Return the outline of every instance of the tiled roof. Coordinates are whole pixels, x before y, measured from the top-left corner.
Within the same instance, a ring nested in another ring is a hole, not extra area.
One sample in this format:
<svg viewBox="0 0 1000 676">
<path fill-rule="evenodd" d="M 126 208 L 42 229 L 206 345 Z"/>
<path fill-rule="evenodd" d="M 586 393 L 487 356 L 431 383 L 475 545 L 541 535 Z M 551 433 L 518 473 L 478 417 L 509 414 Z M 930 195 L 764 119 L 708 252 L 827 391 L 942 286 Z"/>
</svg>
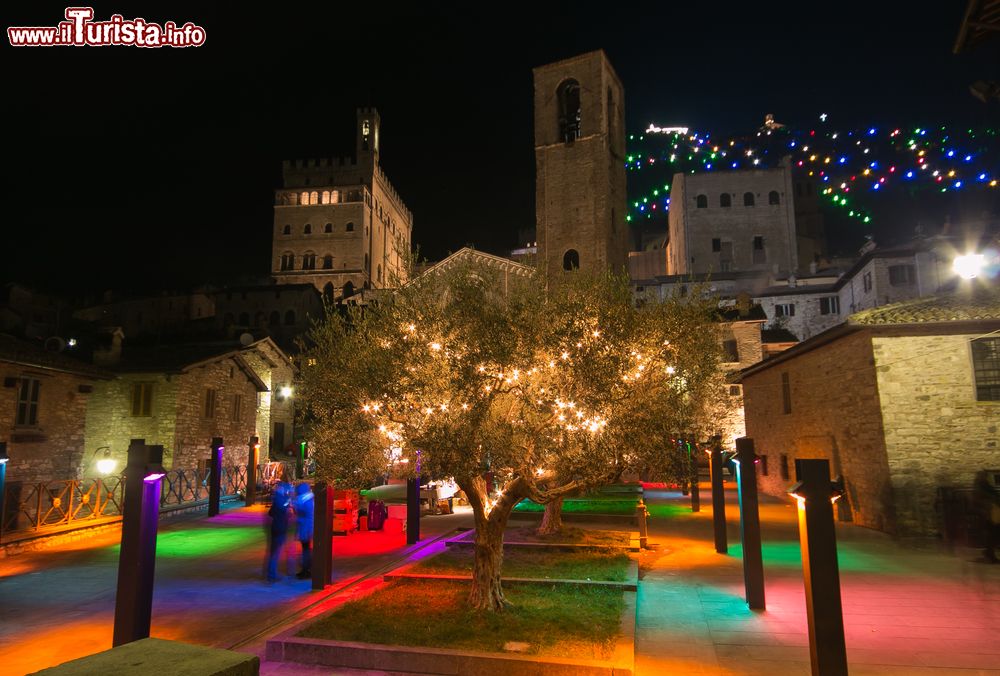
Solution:
<svg viewBox="0 0 1000 676">
<path fill-rule="evenodd" d="M 762 343 L 776 343 L 799 342 L 799 339 L 787 329 L 783 328 L 771 328 L 761 330 Z"/>
<path fill-rule="evenodd" d="M 979 287 L 973 292 L 959 290 L 952 294 L 914 299 L 867 310 L 852 315 L 849 319 L 849 323 L 857 325 L 879 325 L 925 323 L 955 321 L 995 320 L 1000 319 L 1000 287 Z"/>
<path fill-rule="evenodd" d="M 0 335 L 0 360 L 33 367 L 104 379 L 109 379 L 113 376 L 109 371 L 78 359 L 61 352 L 56 352 L 44 349 L 42 345 L 5 335 Z"/>
</svg>

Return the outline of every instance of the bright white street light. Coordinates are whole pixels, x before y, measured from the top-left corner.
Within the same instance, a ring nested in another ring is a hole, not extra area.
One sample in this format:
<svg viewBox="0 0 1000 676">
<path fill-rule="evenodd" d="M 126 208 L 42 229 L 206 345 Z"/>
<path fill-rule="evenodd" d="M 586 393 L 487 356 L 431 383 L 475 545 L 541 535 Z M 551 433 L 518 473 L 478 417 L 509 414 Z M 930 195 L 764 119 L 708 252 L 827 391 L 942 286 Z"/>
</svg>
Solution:
<svg viewBox="0 0 1000 676">
<path fill-rule="evenodd" d="M 286 399 L 292 396 L 293 391 L 290 386 L 284 386 L 280 388 L 280 394 L 282 398 Z"/>
<path fill-rule="evenodd" d="M 964 279 L 972 279 L 978 277 L 983 267 L 985 258 L 983 254 L 968 254 L 966 255 L 958 256 L 954 259 L 953 266 L 953 271 Z"/>
</svg>

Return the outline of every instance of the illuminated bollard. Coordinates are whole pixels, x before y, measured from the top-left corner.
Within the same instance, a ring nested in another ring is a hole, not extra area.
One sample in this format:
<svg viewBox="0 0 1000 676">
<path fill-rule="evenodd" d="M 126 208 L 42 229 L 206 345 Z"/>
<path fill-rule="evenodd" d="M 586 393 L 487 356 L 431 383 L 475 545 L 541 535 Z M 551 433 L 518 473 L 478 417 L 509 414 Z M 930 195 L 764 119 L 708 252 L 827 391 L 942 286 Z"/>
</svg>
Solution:
<svg viewBox="0 0 1000 676">
<path fill-rule="evenodd" d="M 218 515 L 220 511 L 222 459 L 224 450 L 222 437 L 213 437 L 211 444 L 211 453 L 209 461 L 210 472 L 209 479 L 209 492 L 208 515 L 210 517 Z"/>
<path fill-rule="evenodd" d="M 648 549 L 648 534 L 647 511 L 646 505 L 641 500 L 637 507 L 637 517 L 639 532 L 640 549 Z"/>
<path fill-rule="evenodd" d="M 754 451 L 753 439 L 746 437 L 736 439 L 736 458 L 738 495 L 740 510 L 740 525 L 746 598 L 749 608 L 757 610 L 765 610 L 765 595 L 756 474 L 755 466 L 758 459 Z"/>
<path fill-rule="evenodd" d="M 122 516 L 122 532 L 119 559 L 113 635 L 113 647 L 149 637 L 150 631 L 157 531 L 163 470 L 162 466 L 163 446 L 146 446 L 141 439 L 133 439 L 128 450 L 128 461 L 125 471 L 125 483 Z"/>
<path fill-rule="evenodd" d="M 833 508 L 833 502 L 843 494 L 842 481 L 830 482 L 829 461 L 824 459 L 795 460 L 797 483 L 788 491 L 797 499 L 799 527 L 808 622 L 812 675 L 817 676 L 844 676 L 848 675 Z"/>
<path fill-rule="evenodd" d="M 317 480 L 313 485 L 313 490 L 315 505 L 313 543 L 312 582 L 312 589 L 321 590 L 332 583 L 332 572 L 333 568 L 332 559 L 334 500 L 333 485 Z"/>
<path fill-rule="evenodd" d="M 689 474 L 691 501 L 691 511 L 694 513 L 700 512 L 700 492 L 697 457 L 695 451 L 697 447 L 696 442 L 692 442 L 690 438 L 683 443 L 685 443 L 688 456 L 689 466 Z"/>
<path fill-rule="evenodd" d="M 710 457 L 710 466 L 712 495 L 713 523 L 715 546 L 717 553 L 728 553 L 728 544 L 723 476 L 723 457 L 724 453 L 721 443 L 721 437 L 715 436 L 711 440 L 712 446 L 707 451 Z"/>
<path fill-rule="evenodd" d="M 419 478 L 407 479 L 407 525 L 406 529 L 408 545 L 417 543 L 420 538 L 420 483 Z"/>
<path fill-rule="evenodd" d="M 0 442 L 0 538 L 2 538 L 3 531 L 6 524 L 5 518 L 6 498 L 5 490 L 7 465 L 9 458 L 7 447 L 7 442 Z"/>
<path fill-rule="evenodd" d="M 259 454 L 260 446 L 258 436 L 250 436 L 248 446 L 248 454 L 246 475 L 245 498 L 245 506 L 251 506 L 256 503 L 257 495 L 257 469 L 259 462 Z"/>
</svg>

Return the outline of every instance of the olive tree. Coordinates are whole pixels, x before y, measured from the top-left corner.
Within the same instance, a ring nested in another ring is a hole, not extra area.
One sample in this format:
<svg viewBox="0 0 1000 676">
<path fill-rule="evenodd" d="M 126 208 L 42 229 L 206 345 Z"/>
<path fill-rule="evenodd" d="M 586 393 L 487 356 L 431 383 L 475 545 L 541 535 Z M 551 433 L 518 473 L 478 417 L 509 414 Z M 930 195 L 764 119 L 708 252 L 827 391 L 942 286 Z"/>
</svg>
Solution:
<svg viewBox="0 0 1000 676">
<path fill-rule="evenodd" d="M 472 607 L 499 611 L 507 604 L 501 586 L 502 536 L 513 507 L 526 498 L 548 505 L 575 490 L 606 481 L 654 451 L 648 425 L 671 426 L 665 418 L 694 418 L 702 390 L 715 375 L 717 359 L 716 338 L 707 308 L 695 301 L 635 308 L 627 280 L 611 275 L 587 276 L 575 273 L 547 286 L 534 277 L 504 279 L 502 283 L 473 264 L 460 264 L 420 277 L 377 303 L 342 316 L 333 314 L 310 333 L 301 386 L 312 419 L 320 478 L 361 487 L 394 463 L 437 477 L 453 477 L 468 499 L 475 519 L 474 570 L 469 600 Z M 496 482 L 496 491 L 488 492 L 486 473 Z"/>
</svg>

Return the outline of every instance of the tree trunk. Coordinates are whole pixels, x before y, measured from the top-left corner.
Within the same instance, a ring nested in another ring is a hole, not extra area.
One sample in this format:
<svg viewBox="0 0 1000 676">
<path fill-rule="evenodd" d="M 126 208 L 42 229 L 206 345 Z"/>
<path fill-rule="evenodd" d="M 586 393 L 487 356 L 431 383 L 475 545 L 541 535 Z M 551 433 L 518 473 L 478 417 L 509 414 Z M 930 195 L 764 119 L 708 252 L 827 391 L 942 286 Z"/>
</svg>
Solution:
<svg viewBox="0 0 1000 676">
<path fill-rule="evenodd" d="M 474 608 L 482 610 L 501 611 L 508 605 L 501 586 L 501 577 L 503 554 L 503 528 L 498 528 L 496 523 L 487 518 L 482 525 L 478 524 L 475 538 L 473 578 L 469 601 Z"/>
<path fill-rule="evenodd" d="M 561 516 L 563 505 L 563 497 L 559 497 L 551 502 L 545 504 L 541 524 L 537 532 L 541 535 L 552 535 L 561 532 L 563 526 Z"/>
</svg>

